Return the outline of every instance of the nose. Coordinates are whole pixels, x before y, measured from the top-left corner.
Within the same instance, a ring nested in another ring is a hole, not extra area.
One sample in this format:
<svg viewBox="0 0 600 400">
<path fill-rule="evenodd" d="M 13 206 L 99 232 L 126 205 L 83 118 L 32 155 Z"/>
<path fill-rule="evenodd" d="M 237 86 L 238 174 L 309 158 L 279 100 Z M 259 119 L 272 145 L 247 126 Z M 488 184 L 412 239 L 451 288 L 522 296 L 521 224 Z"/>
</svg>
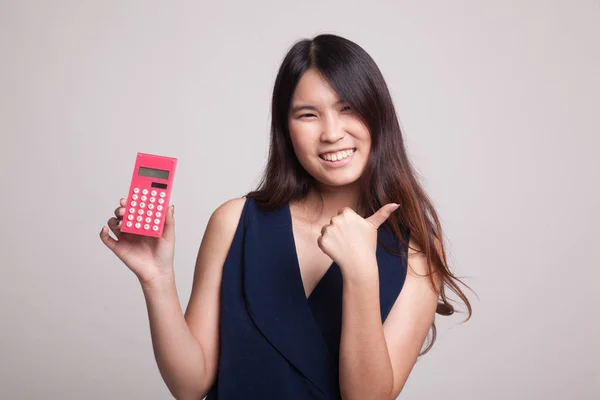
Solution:
<svg viewBox="0 0 600 400">
<path fill-rule="evenodd" d="M 338 118 L 334 117 L 324 118 L 324 122 L 323 129 L 321 135 L 321 141 L 335 142 L 344 137 L 345 133 L 340 122 Z"/>
</svg>

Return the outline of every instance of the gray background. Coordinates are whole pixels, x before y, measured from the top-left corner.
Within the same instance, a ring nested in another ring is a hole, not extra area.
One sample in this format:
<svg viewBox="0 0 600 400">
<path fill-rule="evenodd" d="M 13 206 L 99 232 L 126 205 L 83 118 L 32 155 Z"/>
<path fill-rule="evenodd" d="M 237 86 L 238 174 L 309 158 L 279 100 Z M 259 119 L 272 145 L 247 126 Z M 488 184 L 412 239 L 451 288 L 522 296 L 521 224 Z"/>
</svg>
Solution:
<svg viewBox="0 0 600 400">
<path fill-rule="evenodd" d="M 144 298 L 135 276 L 101 243 L 98 233 L 128 189 L 136 152 L 141 151 L 179 158 L 172 200 L 176 207 L 176 277 L 182 308 L 189 300 L 195 256 L 210 214 L 220 203 L 254 189 L 267 156 L 270 96 L 278 66 L 293 41 L 325 32 L 341 34 L 363 46 L 379 65 L 393 94 L 410 154 L 440 214 L 453 269 L 475 289 L 473 321 L 461 325 L 462 316 L 438 317 L 439 339 L 432 351 L 417 363 L 400 399 L 596 399 L 600 397 L 599 378 L 598 268 L 599 206 L 600 8 L 598 1 L 400 1 L 378 2 L 325 1 L 266 2 L 68 1 L 0 1 L 0 133 L 2 196 L 0 307 L 0 399 L 166 399 L 171 397 L 160 376 L 153 357 Z"/>
</svg>

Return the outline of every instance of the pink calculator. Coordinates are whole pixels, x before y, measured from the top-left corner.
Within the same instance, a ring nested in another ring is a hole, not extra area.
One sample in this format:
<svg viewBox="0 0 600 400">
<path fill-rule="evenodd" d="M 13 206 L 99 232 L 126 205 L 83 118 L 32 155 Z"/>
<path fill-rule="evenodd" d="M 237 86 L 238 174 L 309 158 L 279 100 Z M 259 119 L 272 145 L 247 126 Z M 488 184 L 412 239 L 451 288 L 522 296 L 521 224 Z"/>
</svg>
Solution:
<svg viewBox="0 0 600 400">
<path fill-rule="evenodd" d="M 165 220 L 165 214 L 168 208 L 171 191 L 177 162 L 176 158 L 167 157 L 143 153 L 137 153 L 135 165 L 120 231 L 144 236 L 161 237 Z"/>
</svg>

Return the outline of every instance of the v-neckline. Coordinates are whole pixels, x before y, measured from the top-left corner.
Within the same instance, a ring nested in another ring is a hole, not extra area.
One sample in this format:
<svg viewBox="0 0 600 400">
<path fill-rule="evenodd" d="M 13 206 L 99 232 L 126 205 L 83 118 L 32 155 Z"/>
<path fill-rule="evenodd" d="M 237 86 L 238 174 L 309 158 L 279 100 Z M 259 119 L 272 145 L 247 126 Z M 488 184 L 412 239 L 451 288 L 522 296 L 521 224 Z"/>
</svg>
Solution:
<svg viewBox="0 0 600 400">
<path fill-rule="evenodd" d="M 325 272 L 317 282 L 307 297 L 306 294 L 306 290 L 302 277 L 302 273 L 300 267 L 300 265 L 293 228 L 293 221 L 291 211 L 290 202 L 288 201 L 286 205 L 288 223 L 293 252 L 294 252 L 295 266 L 297 272 L 300 280 L 300 286 L 302 289 L 302 294 L 306 301 L 310 301 L 312 296 L 330 272 L 335 264 L 335 260 L 331 263 Z"/>
</svg>

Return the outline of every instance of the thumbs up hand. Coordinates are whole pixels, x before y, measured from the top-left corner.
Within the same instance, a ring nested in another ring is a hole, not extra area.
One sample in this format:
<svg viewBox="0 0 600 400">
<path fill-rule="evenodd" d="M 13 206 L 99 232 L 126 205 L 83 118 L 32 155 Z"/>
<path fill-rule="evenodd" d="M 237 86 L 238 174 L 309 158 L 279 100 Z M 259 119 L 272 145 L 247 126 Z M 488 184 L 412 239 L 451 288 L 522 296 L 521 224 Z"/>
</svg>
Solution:
<svg viewBox="0 0 600 400">
<path fill-rule="evenodd" d="M 344 277 L 355 277 L 370 276 L 377 272 L 376 254 L 377 242 L 377 230 L 400 205 L 389 202 L 368 218 L 363 218 L 350 208 L 346 207 L 340 210 L 337 215 L 333 217 L 328 225 L 323 226 L 317 242 L 322 251 L 330 257 L 340 268 Z"/>
</svg>

